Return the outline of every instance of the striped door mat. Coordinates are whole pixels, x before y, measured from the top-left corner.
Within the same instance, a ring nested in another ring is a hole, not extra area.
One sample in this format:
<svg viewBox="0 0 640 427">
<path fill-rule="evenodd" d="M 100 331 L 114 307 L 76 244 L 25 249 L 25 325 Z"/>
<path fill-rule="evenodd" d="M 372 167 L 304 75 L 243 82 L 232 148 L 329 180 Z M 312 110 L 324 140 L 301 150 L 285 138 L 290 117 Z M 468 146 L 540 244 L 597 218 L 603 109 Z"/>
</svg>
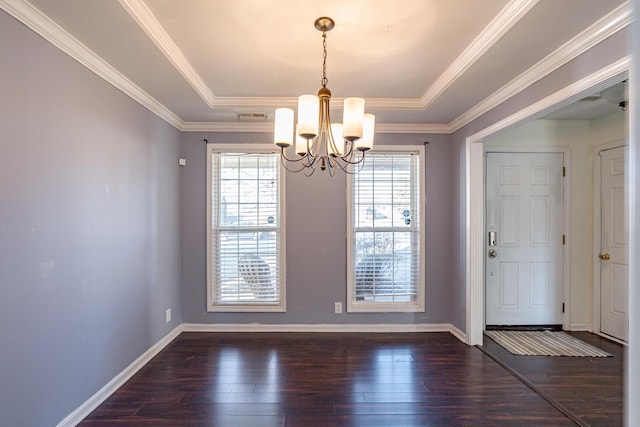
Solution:
<svg viewBox="0 0 640 427">
<path fill-rule="evenodd" d="M 600 349 L 563 332 L 543 331 L 490 330 L 485 332 L 486 335 L 513 354 L 518 355 L 566 356 L 593 357 L 612 357 L 612 355 Z"/>
</svg>

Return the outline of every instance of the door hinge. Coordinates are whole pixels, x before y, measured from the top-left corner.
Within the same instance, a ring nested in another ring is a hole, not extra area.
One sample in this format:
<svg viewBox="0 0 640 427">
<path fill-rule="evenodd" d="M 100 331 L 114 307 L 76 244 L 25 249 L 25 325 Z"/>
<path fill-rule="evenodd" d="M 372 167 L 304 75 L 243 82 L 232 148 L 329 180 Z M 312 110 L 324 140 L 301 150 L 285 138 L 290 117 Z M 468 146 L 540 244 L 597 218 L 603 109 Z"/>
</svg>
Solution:
<svg viewBox="0 0 640 427">
<path fill-rule="evenodd" d="M 566 243 L 566 235 L 563 234 L 562 239 L 562 244 L 565 245 Z"/>
<path fill-rule="evenodd" d="M 562 313 L 565 313 L 565 303 L 562 303 Z"/>
<path fill-rule="evenodd" d="M 563 166 L 562 171 L 562 176 L 565 177 L 566 175 L 566 167 Z"/>
</svg>

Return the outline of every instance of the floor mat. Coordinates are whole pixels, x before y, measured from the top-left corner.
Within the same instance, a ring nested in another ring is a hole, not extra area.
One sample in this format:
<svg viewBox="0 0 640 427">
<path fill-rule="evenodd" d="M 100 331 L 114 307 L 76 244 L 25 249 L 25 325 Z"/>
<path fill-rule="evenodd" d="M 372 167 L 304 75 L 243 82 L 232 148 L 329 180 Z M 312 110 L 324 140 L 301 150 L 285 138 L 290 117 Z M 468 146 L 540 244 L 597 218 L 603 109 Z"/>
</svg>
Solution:
<svg viewBox="0 0 640 427">
<path fill-rule="evenodd" d="M 485 332 L 486 335 L 513 354 L 518 355 L 565 356 L 592 357 L 612 357 L 612 355 L 602 350 L 563 332 L 545 331 L 536 331 L 490 330 Z"/>
</svg>

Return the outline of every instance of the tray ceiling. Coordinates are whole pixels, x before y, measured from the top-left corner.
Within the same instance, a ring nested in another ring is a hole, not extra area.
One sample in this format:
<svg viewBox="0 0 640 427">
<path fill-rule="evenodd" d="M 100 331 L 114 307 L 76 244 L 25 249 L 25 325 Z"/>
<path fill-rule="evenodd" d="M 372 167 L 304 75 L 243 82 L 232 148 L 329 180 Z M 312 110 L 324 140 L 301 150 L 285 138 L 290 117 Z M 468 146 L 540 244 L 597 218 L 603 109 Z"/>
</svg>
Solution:
<svg viewBox="0 0 640 427">
<path fill-rule="evenodd" d="M 322 75 L 322 35 L 312 25 L 318 16 L 331 16 L 337 24 L 327 35 L 327 83 L 333 94 L 332 106 L 338 111 L 342 97 L 357 96 L 366 98 L 366 110 L 377 115 L 378 129 L 410 129 L 428 132 L 451 132 L 543 76 L 543 71 L 557 68 L 580 53 L 581 47 L 592 45 L 630 23 L 630 5 L 618 0 L 380 0 L 373 2 L 366 0 L 270 0 L 98 0 L 0 0 L 0 6 L 181 130 L 270 130 L 275 107 L 295 105 L 297 95 L 318 92 Z"/>
</svg>

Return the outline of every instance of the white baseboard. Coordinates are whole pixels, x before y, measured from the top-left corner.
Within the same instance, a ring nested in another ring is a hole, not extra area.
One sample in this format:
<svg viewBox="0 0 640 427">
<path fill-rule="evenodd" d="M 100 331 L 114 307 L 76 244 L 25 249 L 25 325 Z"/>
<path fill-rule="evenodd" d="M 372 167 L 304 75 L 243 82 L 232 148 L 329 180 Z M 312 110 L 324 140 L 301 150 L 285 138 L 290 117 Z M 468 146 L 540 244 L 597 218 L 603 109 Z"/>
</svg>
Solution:
<svg viewBox="0 0 640 427">
<path fill-rule="evenodd" d="M 569 325 L 570 331 L 580 331 L 593 332 L 593 329 L 591 325 L 587 323 L 573 323 Z"/>
<path fill-rule="evenodd" d="M 628 347 L 628 342 L 625 341 L 615 337 L 608 335 L 604 333 L 599 332 L 596 334 L 611 341 L 616 342 L 619 344 L 621 344 L 624 346 Z"/>
<path fill-rule="evenodd" d="M 456 327 L 449 323 L 433 324 L 259 324 L 255 323 L 245 324 L 193 324 L 185 323 L 178 326 L 144 353 L 78 408 L 57 424 L 57 427 L 72 427 L 78 424 L 151 360 L 156 355 L 178 336 L 183 332 L 304 332 L 311 333 L 334 332 L 387 333 L 449 332 L 461 341 L 466 344 L 466 334 Z"/>
<path fill-rule="evenodd" d="M 452 324 L 449 324 L 449 332 L 457 338 L 462 342 L 470 345 L 467 341 L 468 337 L 466 333 L 462 331 L 457 327 Z"/>
<path fill-rule="evenodd" d="M 180 325 L 173 330 L 150 348 L 139 357 L 90 398 L 74 411 L 56 425 L 58 427 L 71 427 L 77 425 L 128 380 L 151 360 L 156 355 L 182 332 L 182 325 Z"/>
<path fill-rule="evenodd" d="M 190 324 L 186 323 L 182 325 L 184 332 L 295 332 L 318 333 L 326 332 L 337 333 L 343 332 L 346 333 L 382 333 L 415 332 L 450 332 L 454 334 L 451 329 L 453 325 L 442 323 L 444 324 L 260 324 L 256 323 L 242 324 L 235 323 L 231 324 Z"/>
</svg>

